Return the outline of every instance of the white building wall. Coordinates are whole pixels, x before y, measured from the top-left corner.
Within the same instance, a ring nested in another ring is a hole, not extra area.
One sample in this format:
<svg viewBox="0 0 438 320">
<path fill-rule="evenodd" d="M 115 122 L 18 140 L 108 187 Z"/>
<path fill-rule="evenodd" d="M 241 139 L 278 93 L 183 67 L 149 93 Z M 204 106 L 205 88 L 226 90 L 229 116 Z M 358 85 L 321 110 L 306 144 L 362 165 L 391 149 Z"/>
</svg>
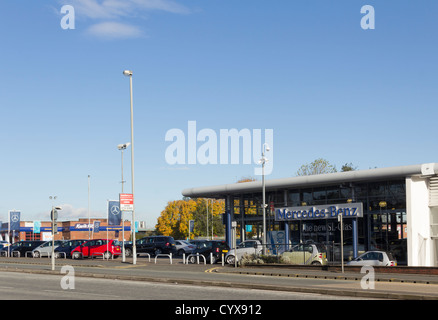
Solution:
<svg viewBox="0 0 438 320">
<path fill-rule="evenodd" d="M 435 252 L 434 244 L 431 238 L 430 220 L 431 216 L 429 205 L 429 192 L 428 179 L 416 176 L 406 177 L 406 195 L 407 217 L 407 240 L 408 262 L 408 266 L 435 266 Z"/>
</svg>

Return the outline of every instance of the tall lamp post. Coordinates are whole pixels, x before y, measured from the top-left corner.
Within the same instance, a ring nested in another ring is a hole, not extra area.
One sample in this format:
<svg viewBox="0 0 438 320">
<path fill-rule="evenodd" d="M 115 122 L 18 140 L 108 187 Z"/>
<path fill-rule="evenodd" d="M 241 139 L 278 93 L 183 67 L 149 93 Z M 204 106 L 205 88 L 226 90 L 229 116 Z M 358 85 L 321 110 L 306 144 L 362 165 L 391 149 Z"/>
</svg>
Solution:
<svg viewBox="0 0 438 320">
<path fill-rule="evenodd" d="M 51 215 L 52 229 L 52 237 L 51 256 L 51 270 L 54 271 L 55 269 L 55 261 L 54 246 L 54 242 L 55 234 L 57 234 L 57 223 L 58 215 L 57 210 L 62 210 L 62 208 L 58 206 L 54 206 L 52 203 Z M 52 200 L 56 200 L 57 196 L 51 196 L 48 198 Z"/>
<path fill-rule="evenodd" d="M 123 73 L 124 75 L 129 77 L 130 81 L 130 104 L 131 126 L 131 172 L 132 194 L 134 200 L 134 144 L 133 111 L 133 99 L 132 82 L 132 78 L 133 72 L 130 70 L 124 70 Z M 136 253 L 136 248 L 135 225 L 135 204 L 133 205 L 132 216 L 132 223 L 131 230 L 133 227 L 133 244 L 132 249 L 133 259 L 133 263 L 135 266 L 137 258 Z"/>
<path fill-rule="evenodd" d="M 269 151 L 270 151 L 269 145 L 267 143 L 263 143 L 262 157 L 259 162 L 260 163 L 262 164 L 262 194 L 263 200 L 262 198 L 263 204 L 262 202 L 263 218 L 263 245 L 262 243 L 263 249 L 263 254 L 266 255 L 266 242 L 267 244 L 266 237 L 266 208 L 267 206 L 265 196 L 265 176 L 264 171 L 265 163 L 269 160 L 265 158 L 265 153 Z"/>
<path fill-rule="evenodd" d="M 117 146 L 119 151 L 120 149 L 121 151 L 121 186 L 122 184 L 121 192 L 124 193 L 124 189 L 123 187 L 125 180 L 124 182 L 123 171 L 123 153 L 130 144 L 131 143 L 127 143 L 123 144 L 120 144 Z M 121 211 L 122 217 L 122 262 L 125 262 L 125 252 L 124 225 L 124 211 Z"/>
</svg>

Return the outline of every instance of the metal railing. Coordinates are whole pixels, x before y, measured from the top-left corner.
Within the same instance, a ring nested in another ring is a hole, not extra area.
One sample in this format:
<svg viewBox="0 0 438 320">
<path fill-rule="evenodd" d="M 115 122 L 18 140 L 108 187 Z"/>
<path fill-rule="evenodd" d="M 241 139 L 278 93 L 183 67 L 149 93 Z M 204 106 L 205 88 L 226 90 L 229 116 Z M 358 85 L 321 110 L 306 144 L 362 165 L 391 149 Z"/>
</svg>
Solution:
<svg viewBox="0 0 438 320">
<path fill-rule="evenodd" d="M 163 256 L 171 258 L 170 259 L 170 264 L 172 264 L 172 253 L 168 254 L 157 254 L 155 257 L 155 264 L 157 263 L 157 259 L 159 256 Z"/>
</svg>

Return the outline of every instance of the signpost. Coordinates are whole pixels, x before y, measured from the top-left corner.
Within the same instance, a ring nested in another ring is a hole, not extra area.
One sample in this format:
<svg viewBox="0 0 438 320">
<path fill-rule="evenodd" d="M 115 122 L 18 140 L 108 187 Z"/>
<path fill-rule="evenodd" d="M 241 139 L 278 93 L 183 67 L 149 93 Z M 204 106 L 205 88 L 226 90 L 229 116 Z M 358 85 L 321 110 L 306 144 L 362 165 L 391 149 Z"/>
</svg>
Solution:
<svg viewBox="0 0 438 320">
<path fill-rule="evenodd" d="M 120 206 L 120 210 L 123 211 L 133 211 L 134 207 L 133 198 L 133 194 L 121 193 L 120 192 L 119 198 Z"/>
<path fill-rule="evenodd" d="M 125 247 L 124 240 L 125 242 L 124 235 L 124 219 L 123 215 L 124 211 L 129 211 L 133 212 L 134 208 L 133 199 L 133 194 L 124 193 L 120 193 L 119 196 L 119 202 L 120 210 L 122 214 L 122 261 L 125 262 Z M 134 243 L 136 241 L 135 236 L 133 238 Z M 136 230 L 134 229 L 134 235 L 135 235 Z M 135 220 L 134 222 L 134 228 L 135 228 Z"/>
</svg>

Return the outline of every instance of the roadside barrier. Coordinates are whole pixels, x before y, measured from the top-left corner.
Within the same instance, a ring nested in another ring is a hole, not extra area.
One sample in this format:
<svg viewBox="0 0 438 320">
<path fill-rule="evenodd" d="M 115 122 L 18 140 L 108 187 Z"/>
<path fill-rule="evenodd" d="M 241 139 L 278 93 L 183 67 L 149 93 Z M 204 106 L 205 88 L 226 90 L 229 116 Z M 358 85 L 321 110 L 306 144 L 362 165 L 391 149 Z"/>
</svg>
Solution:
<svg viewBox="0 0 438 320">
<path fill-rule="evenodd" d="M 18 254 L 17 257 L 20 257 L 21 255 L 19 251 L 12 251 L 11 253 L 11 257 L 14 257 L 14 253 L 17 253 Z"/>
<path fill-rule="evenodd" d="M 51 257 L 51 253 L 49 252 L 41 252 L 37 251 L 33 252 L 31 251 L 27 251 L 25 256 L 27 257 L 27 254 L 30 253 L 31 253 L 33 258 L 42 258 L 43 256 L 47 256 L 49 258 Z"/>
<path fill-rule="evenodd" d="M 149 256 L 148 257 L 149 262 L 151 262 L 151 257 L 149 253 L 138 253 L 137 256 L 145 255 Z"/>
<path fill-rule="evenodd" d="M 187 257 L 186 264 L 190 263 L 189 262 L 189 259 L 192 260 L 191 263 L 194 263 L 194 258 L 196 257 L 196 261 L 198 265 L 199 263 L 199 257 L 202 257 L 204 261 L 204 265 L 206 265 L 206 260 L 204 255 L 200 255 L 199 253 L 195 254 L 191 254 Z M 191 259 L 192 257 L 193 259 Z"/>
<path fill-rule="evenodd" d="M 157 258 L 160 256 L 165 256 L 170 258 L 170 264 L 172 264 L 172 253 L 168 254 L 157 254 L 155 257 L 155 265 L 157 261 Z"/>
</svg>

